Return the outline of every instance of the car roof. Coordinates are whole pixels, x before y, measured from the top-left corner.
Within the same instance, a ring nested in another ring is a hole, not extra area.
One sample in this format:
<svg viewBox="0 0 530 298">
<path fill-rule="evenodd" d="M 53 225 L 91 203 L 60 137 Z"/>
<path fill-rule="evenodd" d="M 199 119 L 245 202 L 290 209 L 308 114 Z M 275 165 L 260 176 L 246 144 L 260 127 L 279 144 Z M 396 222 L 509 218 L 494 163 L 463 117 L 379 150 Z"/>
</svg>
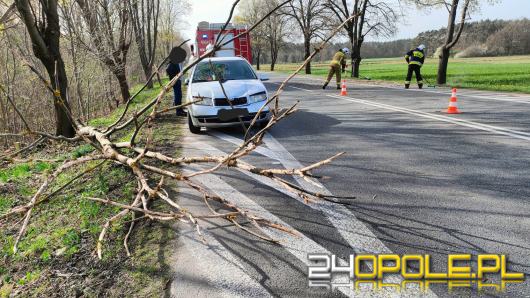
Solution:
<svg viewBox="0 0 530 298">
<path fill-rule="evenodd" d="M 216 61 L 238 61 L 242 60 L 245 61 L 247 60 L 241 57 L 212 57 L 210 58 L 206 58 L 202 61 L 209 61 L 207 60 Z"/>
</svg>

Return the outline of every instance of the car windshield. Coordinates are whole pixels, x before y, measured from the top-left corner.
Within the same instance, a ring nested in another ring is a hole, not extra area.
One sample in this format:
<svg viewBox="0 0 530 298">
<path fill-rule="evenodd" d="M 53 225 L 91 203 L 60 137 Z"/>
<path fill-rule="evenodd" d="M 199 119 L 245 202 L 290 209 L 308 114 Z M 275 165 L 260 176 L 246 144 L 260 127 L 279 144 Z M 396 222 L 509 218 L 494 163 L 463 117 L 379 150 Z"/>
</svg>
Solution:
<svg viewBox="0 0 530 298">
<path fill-rule="evenodd" d="M 208 61 L 202 62 L 196 66 L 193 77 L 193 82 L 201 82 L 235 80 L 248 80 L 257 79 L 255 74 L 249 65 L 245 61 L 237 60 L 230 61 Z"/>
</svg>

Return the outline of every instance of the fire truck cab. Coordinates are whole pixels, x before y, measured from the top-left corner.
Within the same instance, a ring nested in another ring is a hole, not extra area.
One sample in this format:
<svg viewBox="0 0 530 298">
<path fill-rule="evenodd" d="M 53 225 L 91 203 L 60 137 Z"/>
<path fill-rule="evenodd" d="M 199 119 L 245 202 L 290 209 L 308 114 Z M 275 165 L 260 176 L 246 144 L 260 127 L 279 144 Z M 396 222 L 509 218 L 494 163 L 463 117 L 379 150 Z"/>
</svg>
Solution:
<svg viewBox="0 0 530 298">
<path fill-rule="evenodd" d="M 209 44 L 213 45 L 217 39 L 218 35 L 222 33 L 224 35 L 223 40 L 227 41 L 242 33 L 242 35 L 225 46 L 220 50 L 216 52 L 216 57 L 241 57 L 246 59 L 250 63 L 252 63 L 252 55 L 251 50 L 250 37 L 247 32 L 249 28 L 245 25 L 235 24 L 229 23 L 225 30 L 221 32 L 224 23 L 218 23 L 200 22 L 197 28 L 194 54 L 198 57 L 202 55 L 206 52 L 206 49 Z"/>
</svg>

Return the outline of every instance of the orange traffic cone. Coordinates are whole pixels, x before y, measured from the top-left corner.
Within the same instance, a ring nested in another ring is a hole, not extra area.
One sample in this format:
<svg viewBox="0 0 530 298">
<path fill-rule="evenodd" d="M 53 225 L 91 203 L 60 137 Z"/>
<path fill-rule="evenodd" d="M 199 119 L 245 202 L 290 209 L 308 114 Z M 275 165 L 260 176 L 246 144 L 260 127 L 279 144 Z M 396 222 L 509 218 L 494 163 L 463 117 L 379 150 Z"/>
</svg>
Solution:
<svg viewBox="0 0 530 298">
<path fill-rule="evenodd" d="M 458 89 L 454 88 L 452 90 L 452 95 L 450 99 L 449 105 L 447 111 L 448 114 L 458 114 L 462 113 L 458 110 L 457 103 L 457 98 L 456 94 L 457 90 Z"/>
<path fill-rule="evenodd" d="M 347 96 L 346 80 L 342 80 L 342 84 L 341 91 L 340 95 L 343 96 Z"/>
</svg>

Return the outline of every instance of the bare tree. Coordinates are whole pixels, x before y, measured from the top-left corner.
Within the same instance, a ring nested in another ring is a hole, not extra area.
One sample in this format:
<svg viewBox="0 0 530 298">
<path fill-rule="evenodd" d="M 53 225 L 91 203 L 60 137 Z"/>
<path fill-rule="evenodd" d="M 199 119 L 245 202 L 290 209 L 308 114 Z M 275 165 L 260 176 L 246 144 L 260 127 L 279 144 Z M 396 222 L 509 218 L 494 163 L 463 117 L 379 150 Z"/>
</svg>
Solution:
<svg viewBox="0 0 530 298">
<path fill-rule="evenodd" d="M 88 42 L 84 43 L 109 69 L 115 77 L 119 83 L 122 103 L 127 102 L 130 97 L 129 86 L 126 74 L 127 57 L 131 42 L 131 35 L 129 15 L 127 11 L 125 1 L 119 0 L 100 0 L 96 1 L 80 0 L 75 0 L 79 7 L 79 12 L 82 16 L 85 22 L 92 43 L 91 47 Z M 83 33 L 79 28 L 77 34 L 82 38 Z"/>
<path fill-rule="evenodd" d="M 186 25 L 182 18 L 190 8 L 189 0 L 161 0 L 161 7 L 159 25 L 158 36 L 160 46 L 158 52 L 164 57 L 168 56 L 172 48 L 184 40 L 179 33 L 179 29 L 183 29 Z"/>
<path fill-rule="evenodd" d="M 438 49 L 439 57 L 439 63 L 437 77 L 437 84 L 444 85 L 447 81 L 447 71 L 450 55 L 450 51 L 458 42 L 464 29 L 466 19 L 469 15 L 469 12 L 477 9 L 481 1 L 482 0 L 410 0 L 421 8 L 442 7 L 446 9 L 448 13 L 448 21 L 446 37 L 442 46 Z M 460 24 L 456 24 L 457 15 L 460 10 Z M 483 0 L 486 2 L 492 3 L 497 1 L 495 0 Z"/>
<path fill-rule="evenodd" d="M 240 13 L 235 19 L 237 23 L 241 23 L 254 24 L 264 16 L 267 12 L 267 2 L 260 0 L 247 0 L 241 2 Z M 263 24 L 255 28 L 251 36 L 252 46 L 252 51 L 253 63 L 255 63 L 257 70 L 261 70 L 262 55 L 266 49 L 267 43 L 266 33 L 267 34 L 265 25 L 266 21 Z"/>
<path fill-rule="evenodd" d="M 153 70 L 158 38 L 159 19 L 160 11 L 160 0 L 127 0 L 128 10 L 134 33 L 140 59 L 146 80 L 150 78 Z M 147 88 L 153 88 L 153 81 L 149 79 Z"/>
<path fill-rule="evenodd" d="M 285 14 L 291 17 L 299 27 L 304 41 L 304 58 L 307 59 L 311 53 L 311 43 L 317 38 L 322 38 L 322 35 L 326 27 L 327 22 L 326 17 L 326 7 L 323 5 L 325 0 L 293 0 L 284 11 Z M 311 64 L 310 62 L 305 65 L 305 74 L 311 74 Z"/>
<path fill-rule="evenodd" d="M 46 69 L 49 79 L 49 83 L 53 90 L 55 114 L 56 118 L 56 134 L 61 136 L 72 137 L 76 134 L 74 128 L 71 118 L 69 117 L 70 111 L 68 100 L 68 81 L 63 60 L 60 51 L 60 27 L 58 9 L 58 4 L 56 0 L 43 0 L 38 2 L 39 7 L 34 7 L 30 0 L 15 0 L 16 7 L 25 26 L 32 42 L 34 55 L 40 60 Z"/>
<path fill-rule="evenodd" d="M 274 71 L 276 62 L 277 62 L 279 52 L 284 43 L 284 39 L 290 34 L 288 28 L 290 23 L 287 15 L 280 13 L 274 13 L 264 22 L 265 32 L 265 38 L 269 47 L 271 63 L 270 66 L 270 70 Z M 265 1 L 266 11 L 270 11 L 279 4 L 278 0 Z"/>
<path fill-rule="evenodd" d="M 361 0 L 327 0 L 323 5 L 332 11 L 338 22 L 336 23 L 342 23 L 352 15 L 359 15 L 350 22 L 347 22 L 344 26 L 352 48 L 351 54 L 352 64 L 352 77 L 359 78 L 359 71 L 362 58 L 361 55 L 361 48 L 366 36 L 370 34 L 378 36 L 381 35 L 388 37 L 392 36 L 395 32 L 396 28 L 396 23 L 399 17 L 396 8 L 392 7 L 392 4 L 387 1 Z"/>
</svg>

